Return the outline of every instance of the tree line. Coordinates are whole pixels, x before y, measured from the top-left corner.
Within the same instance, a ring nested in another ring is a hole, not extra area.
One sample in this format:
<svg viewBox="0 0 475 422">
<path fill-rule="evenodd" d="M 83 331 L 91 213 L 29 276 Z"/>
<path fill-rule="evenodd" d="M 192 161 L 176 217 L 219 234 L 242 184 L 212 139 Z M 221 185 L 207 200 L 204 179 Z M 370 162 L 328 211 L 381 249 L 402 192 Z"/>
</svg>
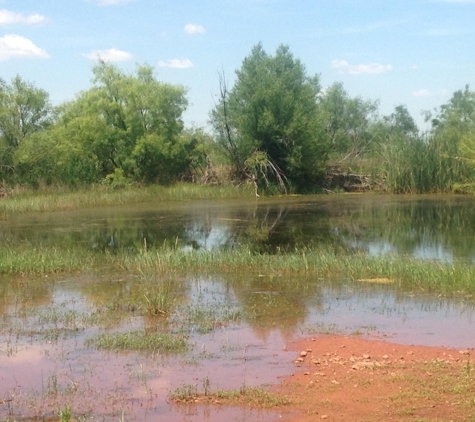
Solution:
<svg viewBox="0 0 475 422">
<path fill-rule="evenodd" d="M 236 183 L 250 182 L 270 192 L 317 192 L 328 187 L 328 170 L 369 175 L 372 185 L 395 193 L 471 190 L 475 177 L 475 92 L 466 87 L 454 93 L 450 100 L 433 113 L 425 113 L 431 128 L 423 135 L 405 106 L 399 104 L 389 116 L 378 114 L 378 102 L 350 96 L 340 82 L 323 90 L 319 75 L 308 75 L 304 65 L 294 57 L 287 46 L 281 45 L 272 56 L 258 43 L 243 61 L 233 86 L 229 86 L 224 73 L 218 77 L 219 99 L 210 113 L 210 134 L 203 128 L 186 128 L 181 117 L 187 106 L 186 88 L 160 82 L 149 65 L 138 66 L 134 74 L 123 73 L 117 66 L 100 61 L 94 66 L 91 88 L 76 95 L 75 99 L 53 108 L 47 92 L 17 76 L 10 83 L 0 79 L 0 178 L 4 185 L 54 185 L 85 186 L 98 183 L 119 187 L 135 182 L 169 184 L 178 181 L 200 181 L 215 163 L 228 168 L 231 180 Z"/>
</svg>

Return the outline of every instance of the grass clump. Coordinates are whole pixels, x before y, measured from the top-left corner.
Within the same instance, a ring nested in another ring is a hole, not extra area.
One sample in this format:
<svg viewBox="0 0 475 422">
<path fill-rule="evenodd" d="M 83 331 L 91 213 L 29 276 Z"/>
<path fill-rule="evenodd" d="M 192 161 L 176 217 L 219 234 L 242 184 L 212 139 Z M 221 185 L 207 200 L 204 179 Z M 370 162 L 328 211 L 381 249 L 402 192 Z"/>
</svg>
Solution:
<svg viewBox="0 0 475 422">
<path fill-rule="evenodd" d="M 71 420 L 72 414 L 72 410 L 71 408 L 67 403 L 64 407 L 64 408 L 58 410 L 58 417 L 60 418 L 60 422 L 68 422 Z"/>
<path fill-rule="evenodd" d="M 92 347 L 98 349 L 107 350 L 117 352 L 124 352 L 128 351 L 174 353 L 185 353 L 189 348 L 187 340 L 184 335 L 176 333 L 150 333 L 142 331 L 130 331 L 122 333 L 102 333 L 86 339 L 85 343 L 86 347 Z"/>
<path fill-rule="evenodd" d="M 177 403 L 208 403 L 234 405 L 244 405 L 259 408 L 268 408 L 284 406 L 293 404 L 292 400 L 285 396 L 272 393 L 263 388 L 242 386 L 241 388 L 237 389 L 219 390 L 213 391 L 209 389 L 209 380 L 206 378 L 203 382 L 204 388 L 204 392 L 199 392 L 196 385 L 186 384 L 178 388 L 170 394 L 170 399 Z"/>
<path fill-rule="evenodd" d="M 220 390 L 213 393 L 213 397 L 233 403 L 239 404 L 243 404 L 251 406 L 269 408 L 273 407 L 286 406 L 294 403 L 287 397 L 269 392 L 268 390 L 258 387 L 248 387 L 244 386 L 237 390 Z"/>
<path fill-rule="evenodd" d="M 197 327 L 198 332 L 201 334 L 205 334 L 211 332 L 215 329 L 226 325 L 230 323 L 239 323 L 243 317 L 243 313 L 242 309 L 229 307 L 230 306 L 216 305 L 209 305 L 205 306 L 201 305 L 194 307 L 188 307 L 186 311 L 186 322 Z"/>
</svg>

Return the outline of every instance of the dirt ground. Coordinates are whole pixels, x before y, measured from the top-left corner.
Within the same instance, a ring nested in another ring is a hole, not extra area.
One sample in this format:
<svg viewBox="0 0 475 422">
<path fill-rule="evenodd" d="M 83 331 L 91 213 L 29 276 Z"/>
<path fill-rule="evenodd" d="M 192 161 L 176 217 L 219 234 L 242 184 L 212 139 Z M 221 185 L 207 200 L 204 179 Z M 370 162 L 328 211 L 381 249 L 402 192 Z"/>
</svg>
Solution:
<svg viewBox="0 0 475 422">
<path fill-rule="evenodd" d="M 466 350 L 398 345 L 383 341 L 375 341 L 357 337 L 325 336 L 298 342 L 288 346 L 288 351 L 295 351 L 295 372 L 289 377 L 282 378 L 280 386 L 274 390 L 291 398 L 295 404 L 293 412 L 281 414 L 281 421 L 306 422 L 321 420 L 332 421 L 425 421 L 475 421 L 475 373 L 469 358 L 474 350 Z"/>
</svg>

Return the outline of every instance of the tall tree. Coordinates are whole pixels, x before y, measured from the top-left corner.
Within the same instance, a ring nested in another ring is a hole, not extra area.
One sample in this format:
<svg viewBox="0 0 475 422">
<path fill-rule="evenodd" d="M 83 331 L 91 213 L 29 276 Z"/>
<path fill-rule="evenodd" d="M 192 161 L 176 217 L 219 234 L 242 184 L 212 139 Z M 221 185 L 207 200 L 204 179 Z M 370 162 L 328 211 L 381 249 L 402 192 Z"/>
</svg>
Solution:
<svg viewBox="0 0 475 422">
<path fill-rule="evenodd" d="M 365 100 L 359 97 L 351 98 L 346 91 L 341 83 L 335 83 L 323 93 L 321 101 L 321 109 L 325 123 L 327 136 L 330 143 L 331 149 L 336 157 L 341 158 L 356 157 L 369 151 L 371 147 L 372 137 L 369 132 L 370 127 L 375 118 L 378 105 L 377 101 Z"/>
<path fill-rule="evenodd" d="M 264 167 L 274 174 L 283 176 L 298 190 L 314 190 L 318 179 L 324 170 L 328 149 L 321 122 L 318 115 L 318 106 L 320 87 L 319 78 L 307 76 L 304 65 L 292 55 L 287 46 L 280 45 L 273 57 L 266 53 L 259 43 L 244 60 L 240 69 L 236 71 L 237 79 L 235 84 L 229 91 L 225 82 L 221 84 L 221 99 L 211 114 L 211 120 L 217 140 L 225 149 L 238 170 L 252 170 L 258 178 L 261 173 L 265 179 Z"/>
<path fill-rule="evenodd" d="M 117 67 L 100 61 L 93 69 L 93 87 L 79 94 L 76 99 L 60 107 L 58 121 L 54 129 L 38 139 L 36 143 L 30 142 L 19 152 L 18 157 L 24 168 L 31 168 L 38 162 L 53 163 L 45 167 L 48 171 L 47 175 L 63 175 L 68 180 L 83 180 L 86 184 L 93 180 L 104 179 L 110 181 L 136 180 L 150 182 L 168 183 L 184 176 L 191 171 L 192 163 L 197 160 L 194 151 L 197 146 L 196 139 L 187 135 L 183 136 L 183 124 L 181 116 L 187 105 L 184 88 L 160 82 L 156 78 L 150 66 L 139 66 L 135 74 L 126 74 Z M 74 150 L 77 157 L 76 165 L 68 153 Z"/>
<path fill-rule="evenodd" d="M 23 80 L 20 76 L 16 76 L 9 84 L 0 79 L 0 177 L 4 180 L 11 178 L 14 172 L 14 161 L 13 157 L 17 148 L 28 136 L 41 131 L 48 127 L 52 121 L 52 107 L 49 101 L 49 96 L 47 92 L 41 89 L 37 88 L 32 84 Z"/>
</svg>

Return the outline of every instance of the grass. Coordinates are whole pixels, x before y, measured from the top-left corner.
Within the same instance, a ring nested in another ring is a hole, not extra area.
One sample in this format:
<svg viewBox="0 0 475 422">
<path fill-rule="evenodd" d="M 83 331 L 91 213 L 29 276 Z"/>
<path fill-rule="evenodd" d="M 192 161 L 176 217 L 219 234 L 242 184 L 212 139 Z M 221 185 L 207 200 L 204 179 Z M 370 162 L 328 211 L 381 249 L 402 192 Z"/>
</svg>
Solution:
<svg viewBox="0 0 475 422">
<path fill-rule="evenodd" d="M 140 296 L 139 305 L 151 315 L 167 313 L 173 304 L 173 299 L 168 282 L 157 282 L 157 278 L 168 279 L 189 274 L 215 274 L 231 273 L 235 276 L 254 274 L 267 279 L 269 284 L 282 282 L 277 276 L 284 275 L 306 275 L 312 278 L 308 283 L 315 283 L 319 280 L 340 280 L 354 282 L 361 286 L 375 284 L 379 284 L 380 288 L 399 289 L 448 295 L 457 294 L 471 297 L 475 289 L 475 267 L 469 263 L 461 260 L 449 264 L 436 261 L 429 261 L 399 255 L 371 256 L 365 253 L 338 248 L 324 247 L 303 248 L 274 254 L 260 254 L 247 247 L 224 250 L 194 250 L 188 251 L 172 246 L 164 246 L 156 249 L 118 252 L 114 255 L 107 252 L 88 250 L 80 246 L 75 246 L 68 249 L 48 247 L 40 248 L 28 245 L 8 245 L 0 247 L 0 273 L 15 274 L 67 272 L 81 270 L 91 270 L 114 267 L 140 274 L 143 281 L 137 294 Z M 368 280 L 385 280 L 385 283 L 369 283 Z M 286 283 L 291 283 L 292 277 L 287 277 Z"/>
<path fill-rule="evenodd" d="M 188 307 L 185 313 L 185 319 L 187 323 L 196 326 L 199 333 L 204 334 L 211 332 L 217 327 L 224 326 L 230 323 L 239 323 L 243 316 L 243 311 L 238 308 L 233 308 L 223 305 L 208 305 L 206 306 L 202 306 Z"/>
<path fill-rule="evenodd" d="M 180 272 L 220 273 L 247 274 L 251 272 L 266 276 L 285 274 L 306 274 L 312 276 L 313 280 L 323 279 L 328 280 L 334 279 L 347 280 L 360 284 L 357 280 L 378 279 L 390 279 L 392 287 L 425 292 L 434 292 L 442 294 L 455 294 L 472 295 L 475 290 L 475 267 L 462 261 L 447 264 L 435 261 L 427 261 L 404 256 L 371 256 L 365 253 L 354 253 L 350 251 L 319 247 L 296 250 L 287 253 L 269 254 L 254 253 L 250 248 L 216 251 L 186 251 L 166 248 L 132 256 L 130 255 L 119 257 L 120 263 L 127 268 L 152 269 L 163 272 L 175 271 Z"/>
<path fill-rule="evenodd" d="M 179 183 L 168 187 L 155 185 L 145 187 L 139 186 L 129 186 L 123 189 L 113 189 L 107 186 L 97 185 L 88 188 L 72 190 L 68 188 L 54 188 L 39 190 L 24 190 L 10 196 L 0 202 L 0 215 L 7 215 L 15 213 L 34 212 L 43 212 L 78 209 L 92 207 L 132 203 L 141 203 L 157 201 L 174 201 L 233 198 L 252 198 L 254 192 L 250 186 L 239 188 L 231 186 L 208 186 L 186 183 Z"/>
<path fill-rule="evenodd" d="M 105 333 L 97 334 L 84 340 L 86 347 L 90 347 L 105 350 L 117 352 L 124 351 L 129 351 L 171 353 L 185 353 L 189 347 L 186 337 L 184 335 L 176 333 L 151 333 L 139 330 L 135 331 L 112 333 Z"/>
<path fill-rule="evenodd" d="M 473 369 L 469 358 L 463 366 L 454 370 L 452 364 L 436 361 L 426 362 L 415 367 L 411 374 L 404 374 L 401 378 L 405 385 L 399 394 L 390 398 L 393 402 L 401 404 L 400 415 L 409 415 L 413 413 L 415 408 L 414 403 L 420 408 L 420 402 L 431 404 L 449 403 L 456 409 L 470 412 L 475 417 L 475 403 L 474 399 L 475 385 L 475 379 L 472 374 Z M 433 374 L 429 377 L 423 375 L 427 373 Z M 388 382 L 394 382 L 394 380 L 388 379 Z M 421 421 L 427 419 L 416 419 Z M 421 376 L 417 376 L 420 372 Z"/>
<path fill-rule="evenodd" d="M 118 252 L 115 256 L 105 252 L 87 250 L 79 246 L 69 249 L 47 247 L 43 248 L 22 245 L 18 246 L 9 245 L 0 247 L 0 273 L 15 274 L 68 272 L 80 270 L 92 270 L 108 266 L 141 274 L 154 274 L 164 278 L 193 273 L 215 274 L 245 272 L 257 274 L 268 278 L 270 283 L 278 283 L 277 275 L 306 274 L 312 276 L 312 280 L 322 279 L 326 280 L 337 279 L 349 281 L 364 285 L 360 280 L 382 279 L 389 280 L 387 288 L 399 288 L 425 292 L 471 296 L 475 290 L 475 267 L 463 261 L 456 261 L 450 264 L 433 261 L 427 261 L 404 256 L 370 256 L 365 253 L 319 247 L 297 249 L 286 253 L 268 254 L 255 253 L 252 249 L 244 247 L 239 249 L 210 251 L 197 250 L 187 251 L 166 246 L 153 250 L 133 252 Z M 141 306 L 151 314 L 167 313 L 173 301 L 167 284 L 147 281 L 147 276 L 141 276 L 144 280 L 139 291 Z"/>
<path fill-rule="evenodd" d="M 203 382 L 203 392 L 199 392 L 198 387 L 193 384 L 185 384 L 174 391 L 170 393 L 170 399 L 176 403 L 208 403 L 232 405 L 244 405 L 259 408 L 270 408 L 290 405 L 294 403 L 288 398 L 282 395 L 275 394 L 263 388 L 242 386 L 240 389 L 233 389 L 212 391 L 209 386 L 209 380 L 207 377 Z"/>
<path fill-rule="evenodd" d="M 27 244 L 18 246 L 9 245 L 0 247 L 0 273 L 13 274 L 40 273 L 51 273 L 90 269 L 97 264 L 98 253 L 77 247 L 68 249 L 57 247 L 37 247 Z"/>
<path fill-rule="evenodd" d="M 67 404 L 66 404 L 63 409 L 59 409 L 58 412 L 58 417 L 60 418 L 60 422 L 69 422 L 71 419 L 72 414 L 72 410 L 70 406 Z"/>
</svg>

